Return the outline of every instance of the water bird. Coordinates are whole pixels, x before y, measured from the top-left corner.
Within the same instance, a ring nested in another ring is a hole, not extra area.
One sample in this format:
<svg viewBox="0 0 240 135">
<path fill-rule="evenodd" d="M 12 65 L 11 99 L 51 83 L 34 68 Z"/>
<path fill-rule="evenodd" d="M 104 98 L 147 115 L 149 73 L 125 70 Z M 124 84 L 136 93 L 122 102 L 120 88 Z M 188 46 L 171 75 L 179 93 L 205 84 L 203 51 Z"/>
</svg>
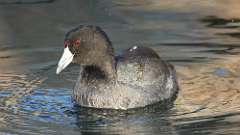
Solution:
<svg viewBox="0 0 240 135">
<path fill-rule="evenodd" d="M 143 107 L 168 100 L 174 102 L 175 99 L 179 90 L 175 69 L 170 63 L 163 61 L 157 53 L 151 48 L 140 46 L 134 46 L 125 50 L 120 55 L 115 55 L 113 46 L 107 35 L 100 27 L 92 25 L 80 25 L 73 29 L 72 29 L 66 34 L 64 42 L 64 51 L 58 63 L 56 74 L 58 74 L 71 63 L 75 63 L 80 65 L 80 72 L 73 91 L 73 100 L 80 106 L 97 108 L 116 109 L 121 109 L 125 110 L 127 109 Z"/>
</svg>

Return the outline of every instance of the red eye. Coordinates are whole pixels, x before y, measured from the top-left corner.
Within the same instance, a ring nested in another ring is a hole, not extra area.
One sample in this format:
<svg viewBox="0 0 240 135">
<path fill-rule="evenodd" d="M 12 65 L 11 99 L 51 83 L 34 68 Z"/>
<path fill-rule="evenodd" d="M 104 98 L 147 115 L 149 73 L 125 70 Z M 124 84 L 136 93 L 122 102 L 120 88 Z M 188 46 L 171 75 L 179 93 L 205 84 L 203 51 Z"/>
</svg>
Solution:
<svg viewBox="0 0 240 135">
<path fill-rule="evenodd" d="M 78 39 L 74 41 L 75 45 L 80 45 L 81 42 L 80 39 Z"/>
<path fill-rule="evenodd" d="M 64 41 L 64 46 L 65 48 L 71 43 L 69 41 Z"/>
</svg>

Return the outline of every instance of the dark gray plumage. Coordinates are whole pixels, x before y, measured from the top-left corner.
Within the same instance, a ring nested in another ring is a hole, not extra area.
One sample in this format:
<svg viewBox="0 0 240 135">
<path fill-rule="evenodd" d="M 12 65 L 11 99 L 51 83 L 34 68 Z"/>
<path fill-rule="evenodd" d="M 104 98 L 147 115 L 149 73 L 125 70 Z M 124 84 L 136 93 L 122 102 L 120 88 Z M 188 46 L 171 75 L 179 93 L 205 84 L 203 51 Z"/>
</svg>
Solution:
<svg viewBox="0 0 240 135">
<path fill-rule="evenodd" d="M 66 44 L 73 55 L 74 54 L 73 62 L 81 65 L 80 75 L 79 76 L 73 91 L 73 97 L 77 104 L 88 107 L 100 108 L 123 109 L 142 107 L 166 100 L 174 100 L 178 91 L 178 87 L 175 70 L 174 70 L 173 66 L 163 61 L 155 51 L 149 48 L 135 46 L 126 50 L 119 56 L 114 56 L 114 51 L 110 41 L 105 33 L 99 27 L 93 26 L 80 26 L 67 33 L 65 40 L 70 44 Z M 79 44 L 75 44 L 75 40 L 79 40 Z"/>
</svg>

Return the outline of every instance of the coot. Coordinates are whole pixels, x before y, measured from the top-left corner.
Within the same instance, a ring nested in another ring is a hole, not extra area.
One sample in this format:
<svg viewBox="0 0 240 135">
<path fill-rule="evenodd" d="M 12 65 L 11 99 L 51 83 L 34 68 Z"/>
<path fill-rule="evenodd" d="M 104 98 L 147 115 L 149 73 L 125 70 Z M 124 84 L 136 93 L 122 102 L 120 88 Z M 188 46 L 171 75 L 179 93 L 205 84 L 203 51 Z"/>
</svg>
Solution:
<svg viewBox="0 0 240 135">
<path fill-rule="evenodd" d="M 80 73 L 73 92 L 73 98 L 76 102 L 79 105 L 87 107 L 115 109 L 126 109 L 142 107 L 156 103 L 168 100 L 173 102 L 178 92 L 178 86 L 174 67 L 170 64 L 162 60 L 154 50 L 150 48 L 138 46 L 134 46 L 124 51 L 119 56 L 115 56 L 113 47 L 107 35 L 100 27 L 91 25 L 85 26 L 81 25 L 69 31 L 66 35 L 64 43 L 65 47 L 63 54 L 58 64 L 56 72 L 58 74 L 72 62 L 80 65 Z"/>
</svg>

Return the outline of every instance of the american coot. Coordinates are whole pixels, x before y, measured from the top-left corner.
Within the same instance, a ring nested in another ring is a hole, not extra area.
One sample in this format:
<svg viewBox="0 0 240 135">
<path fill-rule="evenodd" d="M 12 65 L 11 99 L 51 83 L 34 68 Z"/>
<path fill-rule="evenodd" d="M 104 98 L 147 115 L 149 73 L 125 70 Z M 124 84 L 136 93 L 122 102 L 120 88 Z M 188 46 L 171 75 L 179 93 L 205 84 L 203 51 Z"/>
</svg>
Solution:
<svg viewBox="0 0 240 135">
<path fill-rule="evenodd" d="M 178 92 L 178 86 L 176 78 L 176 74 L 173 66 L 163 61 L 155 51 L 149 48 L 135 46 L 128 49 L 118 56 L 114 56 L 114 50 L 110 41 L 104 31 L 102 31 L 100 27 L 94 26 L 83 26 L 81 25 L 67 33 L 64 42 L 65 48 L 62 56 L 58 64 L 56 72 L 58 74 L 72 62 L 75 63 L 80 64 L 80 73 L 73 92 L 73 97 L 77 104 L 86 107 L 102 108 L 121 109 L 127 109 L 141 107 L 167 100 L 174 101 L 175 98 Z"/>
</svg>

